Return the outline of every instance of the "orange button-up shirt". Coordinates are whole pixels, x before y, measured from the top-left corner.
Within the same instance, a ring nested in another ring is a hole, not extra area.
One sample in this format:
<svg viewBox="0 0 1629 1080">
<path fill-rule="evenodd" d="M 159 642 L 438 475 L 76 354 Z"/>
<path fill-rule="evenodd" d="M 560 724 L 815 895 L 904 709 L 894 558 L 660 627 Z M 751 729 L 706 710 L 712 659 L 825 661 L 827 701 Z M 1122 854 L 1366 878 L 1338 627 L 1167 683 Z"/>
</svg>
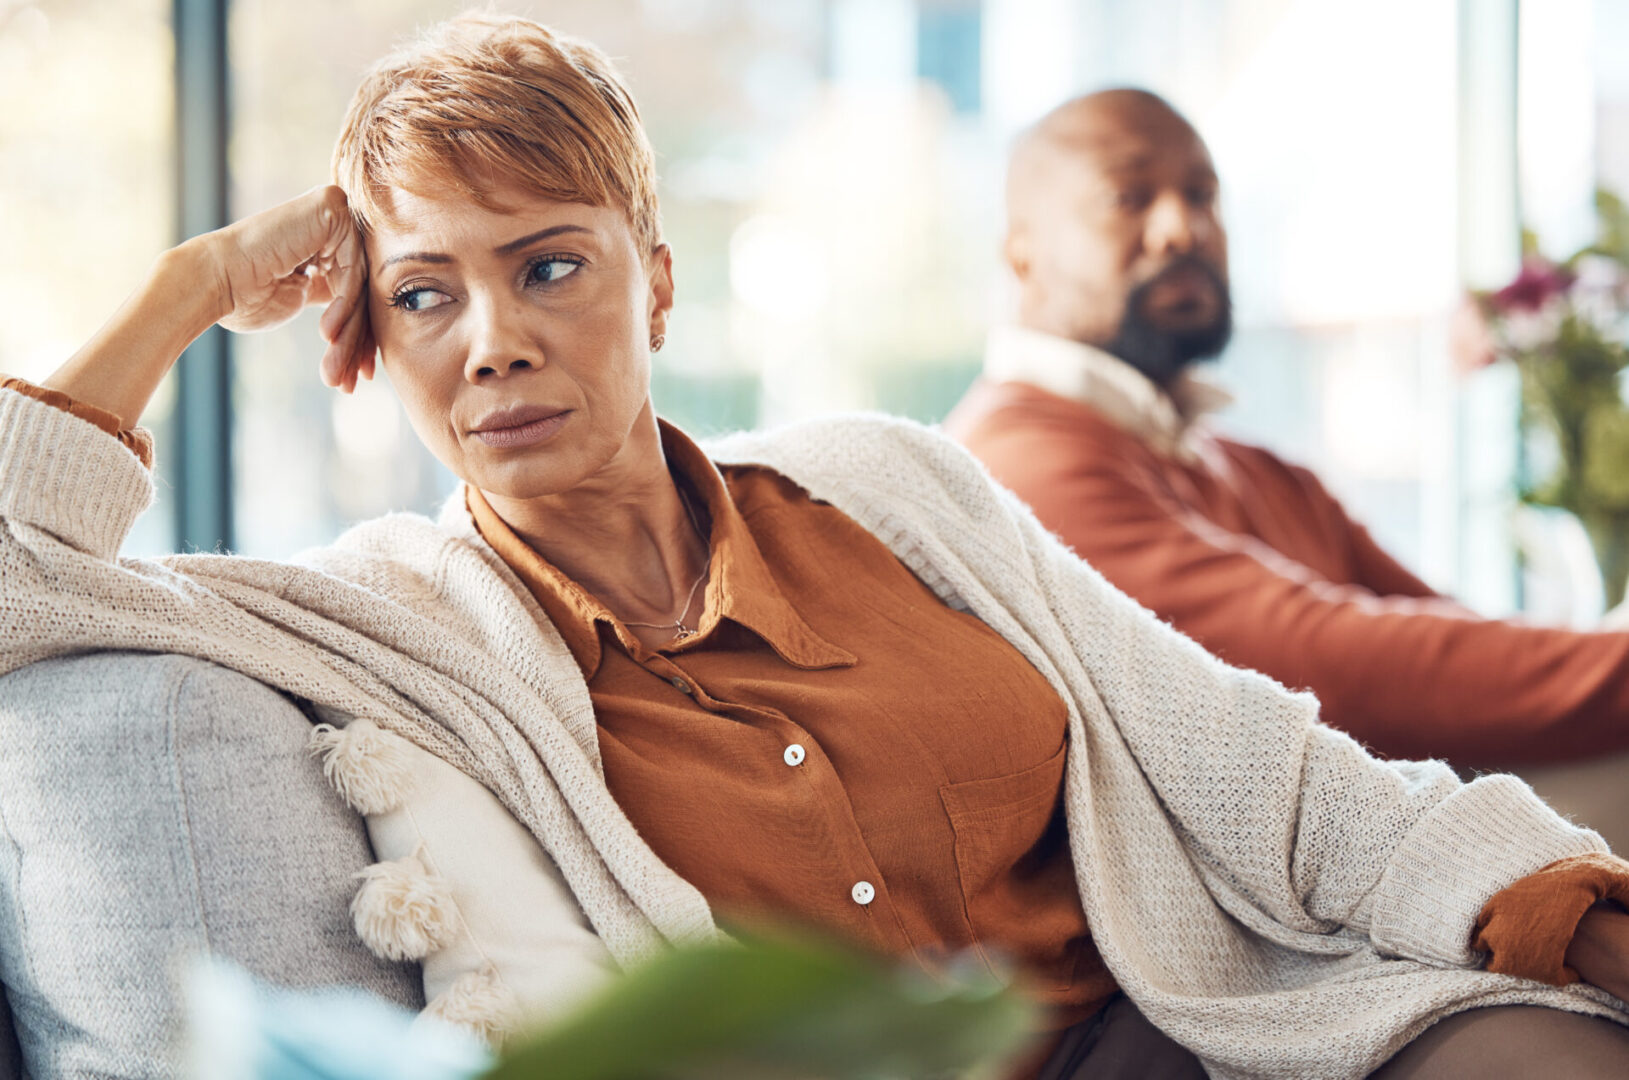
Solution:
<svg viewBox="0 0 1629 1080">
<path fill-rule="evenodd" d="M 480 532 L 535 594 L 584 672 L 596 712 L 606 780 L 617 801 L 660 857 L 701 891 L 723 921 L 794 920 L 932 967 L 945 951 L 967 949 L 1012 960 L 1061 1026 L 1089 1014 L 1117 989 L 1090 940 L 1068 851 L 1061 805 L 1067 712 L 1055 690 L 1019 652 L 982 621 L 946 606 L 872 534 L 775 472 L 757 467 L 716 468 L 685 435 L 664 424 L 663 442 L 672 471 L 710 518 L 711 571 L 697 637 L 650 649 L 611 612 L 523 542 L 472 488 L 468 500 Z"/>
</svg>

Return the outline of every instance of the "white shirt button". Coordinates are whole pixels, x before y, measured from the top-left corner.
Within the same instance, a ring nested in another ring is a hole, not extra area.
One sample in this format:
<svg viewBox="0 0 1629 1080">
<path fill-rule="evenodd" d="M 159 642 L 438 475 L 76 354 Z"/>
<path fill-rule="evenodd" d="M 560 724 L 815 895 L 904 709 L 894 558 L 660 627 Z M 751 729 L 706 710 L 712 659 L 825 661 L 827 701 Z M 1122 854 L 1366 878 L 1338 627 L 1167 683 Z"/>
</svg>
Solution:
<svg viewBox="0 0 1629 1080">
<path fill-rule="evenodd" d="M 691 687 L 681 676 L 672 676 L 669 681 L 679 692 L 686 694 L 694 694 Z"/>
<path fill-rule="evenodd" d="M 868 905 L 875 897 L 875 890 L 872 884 L 866 881 L 860 881 L 854 885 L 851 891 L 851 897 L 858 905 Z"/>
<path fill-rule="evenodd" d="M 805 760 L 806 754 L 804 747 L 799 744 L 792 744 L 787 746 L 783 754 L 783 759 L 788 766 L 796 767 Z"/>
</svg>

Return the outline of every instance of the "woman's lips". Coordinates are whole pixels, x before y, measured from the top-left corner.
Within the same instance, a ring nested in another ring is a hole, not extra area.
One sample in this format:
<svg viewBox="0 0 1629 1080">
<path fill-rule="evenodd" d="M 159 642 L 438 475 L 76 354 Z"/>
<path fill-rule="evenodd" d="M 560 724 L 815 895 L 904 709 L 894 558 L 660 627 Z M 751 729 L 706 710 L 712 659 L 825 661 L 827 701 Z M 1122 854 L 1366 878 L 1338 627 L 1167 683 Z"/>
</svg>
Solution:
<svg viewBox="0 0 1629 1080">
<path fill-rule="evenodd" d="M 569 409 L 516 425 L 504 427 L 493 427 L 472 431 L 474 435 L 489 446 L 506 449 L 535 445 L 552 437 L 563 425 L 571 414 Z"/>
</svg>

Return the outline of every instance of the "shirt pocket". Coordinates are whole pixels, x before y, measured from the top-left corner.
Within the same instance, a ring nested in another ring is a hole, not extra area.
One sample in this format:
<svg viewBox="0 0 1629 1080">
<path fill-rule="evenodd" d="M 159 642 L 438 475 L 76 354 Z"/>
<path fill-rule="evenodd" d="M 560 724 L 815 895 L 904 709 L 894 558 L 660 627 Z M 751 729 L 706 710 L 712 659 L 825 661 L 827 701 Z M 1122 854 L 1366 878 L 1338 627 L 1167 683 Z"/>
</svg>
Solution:
<svg viewBox="0 0 1629 1080">
<path fill-rule="evenodd" d="M 1021 771 L 1000 777 L 942 785 L 939 792 L 954 833 L 954 853 L 968 922 L 979 950 L 1016 960 L 1031 984 L 1042 990 L 1065 990 L 1072 985 L 1085 927 L 1067 844 L 1066 827 L 1060 811 L 1067 744 L 1047 760 Z"/>
</svg>

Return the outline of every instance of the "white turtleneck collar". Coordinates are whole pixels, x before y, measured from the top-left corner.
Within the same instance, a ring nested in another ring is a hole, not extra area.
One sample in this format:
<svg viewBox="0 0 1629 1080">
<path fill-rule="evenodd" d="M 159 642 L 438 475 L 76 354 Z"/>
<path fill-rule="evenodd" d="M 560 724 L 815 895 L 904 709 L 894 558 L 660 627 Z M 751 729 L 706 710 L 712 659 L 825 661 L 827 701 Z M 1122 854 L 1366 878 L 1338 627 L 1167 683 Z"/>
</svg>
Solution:
<svg viewBox="0 0 1629 1080">
<path fill-rule="evenodd" d="M 1200 418 L 1221 409 L 1235 400 L 1226 390 L 1187 369 L 1179 374 L 1167 392 L 1127 362 L 1101 349 L 1023 327 L 1005 326 L 994 329 L 988 339 L 984 367 L 985 377 L 996 382 L 1022 382 L 1087 405 L 1168 456 L 1190 461 L 1195 454 L 1189 437 Z"/>
</svg>

